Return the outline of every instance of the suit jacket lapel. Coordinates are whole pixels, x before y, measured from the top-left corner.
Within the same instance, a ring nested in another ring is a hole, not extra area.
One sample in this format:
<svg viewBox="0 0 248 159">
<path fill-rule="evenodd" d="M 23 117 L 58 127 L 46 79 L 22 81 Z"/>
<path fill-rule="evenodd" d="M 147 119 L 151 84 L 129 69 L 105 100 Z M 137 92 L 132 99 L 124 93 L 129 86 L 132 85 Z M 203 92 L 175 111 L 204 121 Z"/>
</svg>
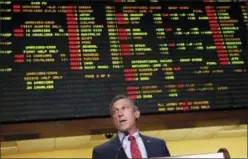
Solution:
<svg viewBox="0 0 248 159">
<path fill-rule="evenodd" d="M 121 145 L 121 143 L 119 139 L 119 137 L 117 134 L 116 136 L 112 141 L 111 143 L 113 144 L 113 149 L 117 149 L 116 150 L 115 156 L 118 152 L 118 150 Z M 119 155 L 118 159 L 127 159 L 127 156 L 122 146 L 119 153 Z"/>
<path fill-rule="evenodd" d="M 141 137 L 145 146 L 147 152 L 147 156 L 148 158 L 154 156 L 153 153 L 154 146 L 153 148 L 152 145 L 152 141 L 150 140 L 146 137 L 140 134 Z"/>
</svg>

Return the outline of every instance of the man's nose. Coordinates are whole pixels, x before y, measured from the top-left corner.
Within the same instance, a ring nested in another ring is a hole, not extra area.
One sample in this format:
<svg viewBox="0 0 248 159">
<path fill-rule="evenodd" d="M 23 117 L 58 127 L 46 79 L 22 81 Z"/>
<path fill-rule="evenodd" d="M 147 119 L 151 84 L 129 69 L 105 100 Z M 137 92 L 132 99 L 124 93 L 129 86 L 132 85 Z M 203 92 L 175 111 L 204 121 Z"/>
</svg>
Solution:
<svg viewBox="0 0 248 159">
<path fill-rule="evenodd" d="M 118 116 L 121 117 L 119 116 L 123 116 L 123 111 L 120 109 L 118 112 Z"/>
</svg>

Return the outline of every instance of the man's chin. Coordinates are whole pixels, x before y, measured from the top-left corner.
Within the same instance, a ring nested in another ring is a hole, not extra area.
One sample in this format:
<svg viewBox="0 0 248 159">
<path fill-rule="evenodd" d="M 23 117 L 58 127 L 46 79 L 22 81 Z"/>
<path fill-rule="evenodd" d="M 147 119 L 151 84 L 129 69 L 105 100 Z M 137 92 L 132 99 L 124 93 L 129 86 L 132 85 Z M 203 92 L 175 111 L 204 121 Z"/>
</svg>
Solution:
<svg viewBox="0 0 248 159">
<path fill-rule="evenodd" d="M 123 133 L 127 132 L 128 130 L 128 128 L 119 128 L 119 131 Z"/>
</svg>

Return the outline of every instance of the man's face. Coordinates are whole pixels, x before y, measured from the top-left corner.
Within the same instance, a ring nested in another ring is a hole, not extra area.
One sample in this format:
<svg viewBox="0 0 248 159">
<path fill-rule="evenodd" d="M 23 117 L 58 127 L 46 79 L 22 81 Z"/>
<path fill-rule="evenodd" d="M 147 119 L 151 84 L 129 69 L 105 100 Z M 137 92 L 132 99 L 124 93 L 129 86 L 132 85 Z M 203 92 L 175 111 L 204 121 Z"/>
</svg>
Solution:
<svg viewBox="0 0 248 159">
<path fill-rule="evenodd" d="M 127 131 L 130 133 L 134 133 L 136 130 L 136 119 L 139 118 L 140 114 L 140 112 L 138 109 L 134 109 L 132 101 L 128 100 L 130 99 L 120 99 L 115 102 L 112 107 L 112 116 L 113 122 L 115 126 L 118 130 L 122 132 Z"/>
</svg>

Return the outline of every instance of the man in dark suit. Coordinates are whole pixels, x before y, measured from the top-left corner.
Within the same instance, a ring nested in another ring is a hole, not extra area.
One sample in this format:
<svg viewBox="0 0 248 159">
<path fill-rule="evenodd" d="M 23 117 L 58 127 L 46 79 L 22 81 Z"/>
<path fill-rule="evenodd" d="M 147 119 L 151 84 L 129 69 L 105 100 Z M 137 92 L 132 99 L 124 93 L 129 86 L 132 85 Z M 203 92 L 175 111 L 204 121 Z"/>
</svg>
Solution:
<svg viewBox="0 0 248 159">
<path fill-rule="evenodd" d="M 115 138 L 105 143 L 94 148 L 93 153 L 93 159 L 113 159 L 142 158 L 159 157 L 170 156 L 170 154 L 164 140 L 159 139 L 142 135 L 141 135 L 136 127 L 137 120 L 140 116 L 140 112 L 138 108 L 138 103 L 134 100 L 123 95 L 118 95 L 114 97 L 110 104 L 110 111 L 114 124 L 118 131 L 118 133 Z"/>
</svg>

